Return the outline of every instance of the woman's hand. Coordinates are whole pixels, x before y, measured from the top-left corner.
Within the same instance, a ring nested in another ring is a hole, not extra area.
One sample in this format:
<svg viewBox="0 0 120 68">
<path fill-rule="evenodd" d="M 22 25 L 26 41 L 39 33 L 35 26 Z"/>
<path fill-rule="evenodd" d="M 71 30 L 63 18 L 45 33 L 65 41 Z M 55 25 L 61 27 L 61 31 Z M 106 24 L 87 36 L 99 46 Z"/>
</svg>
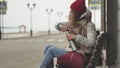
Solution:
<svg viewBox="0 0 120 68">
<path fill-rule="evenodd" d="M 65 25 L 62 25 L 61 30 L 62 32 L 66 32 L 68 29 L 69 28 Z"/>
<path fill-rule="evenodd" d="M 68 42 L 69 41 L 75 38 L 75 35 L 73 34 L 68 34 L 67 37 Z"/>
</svg>

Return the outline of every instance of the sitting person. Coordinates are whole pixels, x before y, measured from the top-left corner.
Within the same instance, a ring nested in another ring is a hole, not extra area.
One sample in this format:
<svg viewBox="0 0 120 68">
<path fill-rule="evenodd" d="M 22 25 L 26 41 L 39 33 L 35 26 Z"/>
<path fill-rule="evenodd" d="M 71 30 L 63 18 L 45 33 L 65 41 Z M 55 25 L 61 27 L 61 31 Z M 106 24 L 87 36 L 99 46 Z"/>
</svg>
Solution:
<svg viewBox="0 0 120 68">
<path fill-rule="evenodd" d="M 59 23 L 56 25 L 56 29 L 60 31 L 65 32 L 68 30 L 72 33 L 67 35 L 67 40 L 69 41 L 73 39 L 77 45 L 78 47 L 76 51 L 77 52 L 81 54 L 86 56 L 89 59 L 91 55 L 92 50 L 96 40 L 97 35 L 96 31 L 95 26 L 91 21 L 91 15 L 92 15 L 90 11 L 86 8 L 85 4 L 85 0 L 77 0 L 73 2 L 70 7 L 71 9 L 69 13 L 69 22 L 66 23 Z M 68 52 L 64 49 L 59 48 L 51 45 L 50 45 L 46 47 L 44 53 L 44 55 L 45 53 L 44 58 L 40 66 L 40 68 L 53 68 L 53 59 L 54 57 L 58 57 L 67 53 Z M 61 28 L 60 24 L 63 26 Z M 74 68 L 76 68 L 75 66 Z"/>
</svg>

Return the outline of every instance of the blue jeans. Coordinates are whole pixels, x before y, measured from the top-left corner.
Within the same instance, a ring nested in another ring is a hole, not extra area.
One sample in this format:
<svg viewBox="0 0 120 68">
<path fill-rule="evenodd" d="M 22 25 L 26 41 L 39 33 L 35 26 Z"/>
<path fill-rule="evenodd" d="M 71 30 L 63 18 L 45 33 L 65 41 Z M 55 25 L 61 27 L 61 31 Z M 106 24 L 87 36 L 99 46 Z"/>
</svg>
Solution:
<svg viewBox="0 0 120 68">
<path fill-rule="evenodd" d="M 66 50 L 59 48 L 58 48 L 54 46 L 49 45 L 49 46 L 46 47 L 44 53 L 44 58 L 40 66 L 40 68 L 53 68 L 54 67 L 53 64 L 53 59 L 54 57 L 58 57 L 66 53 Z"/>
</svg>

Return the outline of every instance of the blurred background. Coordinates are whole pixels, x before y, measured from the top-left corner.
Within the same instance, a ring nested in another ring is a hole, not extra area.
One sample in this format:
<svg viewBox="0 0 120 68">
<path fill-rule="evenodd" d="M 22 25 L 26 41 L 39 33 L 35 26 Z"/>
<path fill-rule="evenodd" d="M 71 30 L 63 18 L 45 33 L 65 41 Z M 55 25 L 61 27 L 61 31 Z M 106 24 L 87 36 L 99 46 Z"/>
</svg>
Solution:
<svg viewBox="0 0 120 68">
<path fill-rule="evenodd" d="M 4 12 L 2 13 L 1 14 L 1 18 L 0 16 L 1 22 L 1 33 L 3 34 L 2 38 L 3 36 L 4 38 L 4 33 L 12 33 L 25 32 L 30 33 L 31 36 L 35 34 L 36 33 L 48 31 L 49 32 L 53 31 L 52 32 L 56 31 L 55 26 L 54 28 L 55 23 L 64 22 L 68 21 L 68 17 L 71 3 L 75 0 L 51 0 L 53 1 L 49 0 L 2 0 L 0 1 L 5 1 L 5 8 L 0 10 Z M 101 15 L 100 17 L 101 13 L 100 2 L 96 3 L 95 7 L 94 9 L 94 5 L 86 0 L 86 6 L 91 10 L 93 15 L 92 14 L 92 19 L 93 23 L 97 24 L 96 25 L 96 27 L 99 31 L 101 28 L 101 23 L 100 25 L 101 19 Z"/>
<path fill-rule="evenodd" d="M 76 0 L 0 0 L 0 68 L 38 68 L 40 63 L 41 63 L 44 56 L 43 54 L 44 48 L 48 45 L 53 45 L 59 47 L 66 48 L 65 44 L 66 45 L 69 45 L 68 41 L 67 41 L 64 33 L 60 32 L 57 31 L 54 26 L 56 23 L 69 21 L 68 20 L 69 12 L 71 3 Z M 120 37 L 120 11 L 120 0 L 85 0 L 87 8 L 92 11 L 92 21 L 96 26 L 96 28 L 99 33 L 103 32 L 107 33 L 105 42 L 104 46 L 102 50 L 102 56 L 99 62 L 101 63 L 96 67 L 99 68 L 120 68 L 120 41 L 119 43 Z"/>
</svg>

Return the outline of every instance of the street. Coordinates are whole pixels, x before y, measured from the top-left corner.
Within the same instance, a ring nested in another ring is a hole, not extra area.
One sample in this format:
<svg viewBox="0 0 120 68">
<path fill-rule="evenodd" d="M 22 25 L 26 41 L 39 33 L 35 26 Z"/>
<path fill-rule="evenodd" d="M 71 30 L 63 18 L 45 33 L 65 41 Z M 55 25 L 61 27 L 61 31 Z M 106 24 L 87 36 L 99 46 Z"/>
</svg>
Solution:
<svg viewBox="0 0 120 68">
<path fill-rule="evenodd" d="M 66 48 L 65 47 L 65 45 L 68 45 L 68 43 L 65 37 L 65 34 L 62 34 L 62 33 L 58 35 L 57 34 L 48 36 L 49 35 L 39 36 L 40 37 L 27 38 L 11 39 L 4 40 L 0 40 L 0 68 L 38 68 L 43 58 L 43 53 L 45 46 L 50 45 L 48 44 L 54 45 L 58 47 Z"/>
</svg>

